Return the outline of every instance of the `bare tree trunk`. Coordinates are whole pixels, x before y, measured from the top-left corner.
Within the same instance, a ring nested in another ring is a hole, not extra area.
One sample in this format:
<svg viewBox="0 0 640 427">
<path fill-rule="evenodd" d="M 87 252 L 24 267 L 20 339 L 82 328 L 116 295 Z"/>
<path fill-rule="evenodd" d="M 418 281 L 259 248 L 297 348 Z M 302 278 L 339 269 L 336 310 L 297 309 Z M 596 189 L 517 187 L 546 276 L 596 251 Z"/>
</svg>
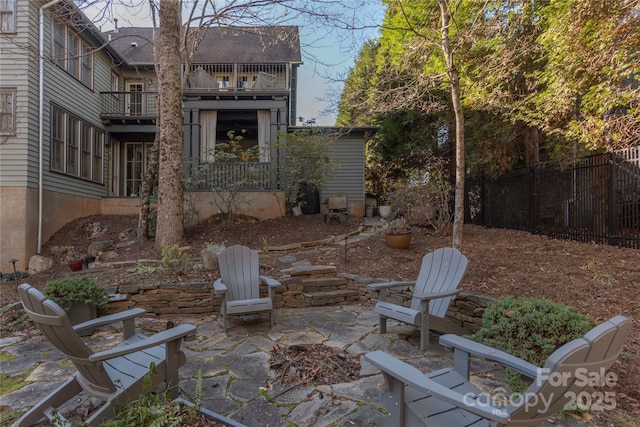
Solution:
<svg viewBox="0 0 640 427">
<path fill-rule="evenodd" d="M 138 241 L 145 242 L 149 240 L 149 221 L 151 209 L 151 194 L 158 181 L 159 145 L 159 134 L 157 131 L 154 142 L 148 154 L 148 161 L 147 168 L 144 179 L 142 184 L 140 202 L 140 210 L 137 234 Z M 159 127 L 159 115 L 156 119 L 156 126 Z M 158 106 L 161 98 L 158 96 Z"/>
<path fill-rule="evenodd" d="M 437 0 L 440 7 L 442 24 L 441 29 L 442 38 L 441 46 L 446 59 L 451 88 L 451 96 L 456 122 L 456 168 L 455 199 L 455 206 L 453 228 L 453 239 L 452 246 L 457 249 L 461 249 L 463 232 L 464 214 L 465 155 L 464 113 L 461 105 L 460 92 L 460 85 L 459 74 L 453 59 L 453 52 L 450 45 L 449 34 L 450 17 L 448 9 L 448 0 Z"/>
<path fill-rule="evenodd" d="M 163 247 L 181 243 L 184 230 L 184 208 L 182 174 L 182 89 L 180 68 L 181 4 L 180 0 L 162 0 L 159 8 L 160 26 L 160 35 L 158 69 L 159 90 L 162 97 L 159 114 L 162 118 L 160 133 L 158 209 L 156 243 Z"/>
</svg>

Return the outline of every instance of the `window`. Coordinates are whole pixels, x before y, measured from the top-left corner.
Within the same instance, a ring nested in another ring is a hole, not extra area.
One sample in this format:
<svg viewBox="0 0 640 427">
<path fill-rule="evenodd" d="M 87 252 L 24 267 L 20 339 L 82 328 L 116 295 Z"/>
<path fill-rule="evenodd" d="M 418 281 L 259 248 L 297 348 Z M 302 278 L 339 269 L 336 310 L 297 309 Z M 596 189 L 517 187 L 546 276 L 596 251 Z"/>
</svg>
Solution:
<svg viewBox="0 0 640 427">
<path fill-rule="evenodd" d="M 16 4 L 17 0 L 0 0 L 0 33 L 16 33 Z"/>
<path fill-rule="evenodd" d="M 118 92 L 120 91 L 119 80 L 119 75 L 115 73 L 112 70 L 111 77 L 111 91 L 114 92 Z"/>
<path fill-rule="evenodd" d="M 50 166 L 52 170 L 102 183 L 104 170 L 103 162 L 104 144 L 104 132 L 87 122 L 54 106 L 52 116 L 52 134 Z"/>
<path fill-rule="evenodd" d="M 73 175 L 78 175 L 78 148 L 80 136 L 79 133 L 79 126 L 80 122 L 77 118 L 73 116 L 69 116 L 68 134 L 67 141 L 67 168 L 66 173 Z"/>
<path fill-rule="evenodd" d="M 8 89 L 0 88 L 0 135 L 15 135 L 15 123 L 16 113 L 15 109 L 16 89 Z"/>
<path fill-rule="evenodd" d="M 52 24 L 52 61 L 86 86 L 92 89 L 93 65 L 93 59 L 92 48 L 73 31 L 72 28 L 58 21 L 54 20 Z"/>
<path fill-rule="evenodd" d="M 53 41 L 53 45 L 52 49 L 53 53 L 53 57 L 52 59 L 55 64 L 64 69 L 65 53 L 65 27 L 61 22 L 54 21 L 53 26 L 53 33 L 52 37 Z"/>
<path fill-rule="evenodd" d="M 92 157 L 92 150 L 93 144 L 94 128 L 86 123 L 83 122 L 81 126 L 82 128 L 81 136 L 80 167 L 80 176 L 87 179 L 91 179 Z"/>
</svg>

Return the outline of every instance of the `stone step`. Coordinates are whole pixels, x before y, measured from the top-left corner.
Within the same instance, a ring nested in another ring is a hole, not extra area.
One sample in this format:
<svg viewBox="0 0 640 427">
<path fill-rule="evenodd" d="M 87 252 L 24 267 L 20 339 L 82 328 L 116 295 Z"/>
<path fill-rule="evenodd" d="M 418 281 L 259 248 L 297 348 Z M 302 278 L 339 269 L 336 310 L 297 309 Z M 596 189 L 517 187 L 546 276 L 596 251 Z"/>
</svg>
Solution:
<svg viewBox="0 0 640 427">
<path fill-rule="evenodd" d="M 345 278 L 337 277 L 323 277 L 319 278 L 314 278 L 304 279 L 300 282 L 303 287 L 303 292 L 329 291 L 343 288 L 347 285 L 347 281 Z"/>
<path fill-rule="evenodd" d="M 334 266 L 327 266 L 313 265 L 311 266 L 296 266 L 281 270 L 281 273 L 291 276 L 291 277 L 304 276 L 316 277 L 326 275 L 337 275 L 337 268 Z"/>
<path fill-rule="evenodd" d="M 341 290 L 326 291 L 303 293 L 305 299 L 310 302 L 311 306 L 337 305 L 336 304 L 348 303 L 359 300 L 362 296 L 363 292 L 355 289 L 339 289 Z"/>
</svg>

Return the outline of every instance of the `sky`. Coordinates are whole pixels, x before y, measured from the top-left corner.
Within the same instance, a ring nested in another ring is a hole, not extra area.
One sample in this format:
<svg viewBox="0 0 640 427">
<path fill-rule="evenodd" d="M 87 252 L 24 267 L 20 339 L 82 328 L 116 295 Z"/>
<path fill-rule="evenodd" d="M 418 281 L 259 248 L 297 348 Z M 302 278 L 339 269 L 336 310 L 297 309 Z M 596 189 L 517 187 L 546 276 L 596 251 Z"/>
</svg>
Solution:
<svg viewBox="0 0 640 427">
<path fill-rule="evenodd" d="M 329 26 L 326 19 L 320 18 L 293 16 L 289 18 L 285 14 L 275 20 L 282 25 L 298 25 L 299 29 L 303 63 L 298 70 L 298 103 L 297 116 L 309 120 L 314 119 L 318 126 L 335 126 L 337 108 L 343 86 L 342 82 L 353 65 L 361 47 L 366 40 L 377 38 L 379 25 L 384 15 L 384 9 L 379 0 L 344 0 L 340 2 L 324 0 L 312 1 L 311 7 L 328 8 L 336 17 Z M 115 0 L 107 15 L 93 16 L 91 10 L 84 11 L 103 32 L 113 29 L 113 18 L 118 18 L 118 27 L 139 26 L 147 27 L 152 25 L 147 12 L 135 11 L 132 7 L 118 6 L 119 2 L 125 3 L 133 0 Z M 357 30 L 340 30 L 335 27 L 340 25 L 340 21 L 362 28 Z M 108 0 L 94 2 L 96 9 L 103 9 Z"/>
</svg>

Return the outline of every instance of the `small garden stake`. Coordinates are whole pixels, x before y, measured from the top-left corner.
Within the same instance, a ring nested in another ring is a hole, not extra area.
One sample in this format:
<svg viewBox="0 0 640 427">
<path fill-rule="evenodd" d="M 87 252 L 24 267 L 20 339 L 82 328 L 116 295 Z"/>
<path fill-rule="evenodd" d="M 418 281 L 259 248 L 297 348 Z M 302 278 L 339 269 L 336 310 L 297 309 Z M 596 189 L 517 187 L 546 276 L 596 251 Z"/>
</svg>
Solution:
<svg viewBox="0 0 640 427">
<path fill-rule="evenodd" d="M 9 262 L 13 264 L 13 276 L 15 285 L 17 286 L 17 279 L 16 262 L 19 260 L 12 258 Z"/>
<path fill-rule="evenodd" d="M 345 248 L 344 257 L 345 261 L 348 261 L 347 252 L 348 243 L 348 239 L 349 235 L 347 234 L 345 234 Z"/>
</svg>

